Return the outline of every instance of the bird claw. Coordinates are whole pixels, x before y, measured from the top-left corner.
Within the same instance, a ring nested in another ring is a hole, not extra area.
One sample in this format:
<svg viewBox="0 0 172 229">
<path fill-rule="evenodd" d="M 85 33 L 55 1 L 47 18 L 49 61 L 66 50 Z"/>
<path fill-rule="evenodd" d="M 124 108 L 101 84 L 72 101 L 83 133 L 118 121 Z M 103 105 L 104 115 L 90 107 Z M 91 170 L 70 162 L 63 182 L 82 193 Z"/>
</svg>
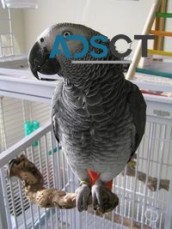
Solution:
<svg viewBox="0 0 172 229">
<path fill-rule="evenodd" d="M 91 192 L 90 187 L 86 184 L 82 184 L 76 191 L 77 196 L 76 199 L 76 205 L 78 209 L 79 212 L 81 212 L 85 210 L 86 211 L 88 209 L 89 199 Z"/>
<path fill-rule="evenodd" d="M 119 201 L 119 200 L 116 194 L 112 193 L 109 189 L 101 185 L 93 185 L 92 190 L 92 201 L 94 210 L 97 210 L 101 212 L 101 213 L 105 213 L 106 212 L 111 211 L 118 205 Z"/>
</svg>

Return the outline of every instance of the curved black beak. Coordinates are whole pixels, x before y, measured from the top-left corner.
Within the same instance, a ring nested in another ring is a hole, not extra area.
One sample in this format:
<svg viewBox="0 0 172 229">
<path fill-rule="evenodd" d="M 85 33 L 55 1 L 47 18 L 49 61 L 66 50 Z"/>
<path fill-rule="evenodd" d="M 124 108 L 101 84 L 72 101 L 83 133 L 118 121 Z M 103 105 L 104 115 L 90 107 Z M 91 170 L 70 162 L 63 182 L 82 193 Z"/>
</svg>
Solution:
<svg viewBox="0 0 172 229">
<path fill-rule="evenodd" d="M 45 46 L 43 49 L 37 41 L 32 48 L 29 55 L 29 62 L 30 68 L 34 76 L 38 79 L 39 79 L 38 72 L 43 73 L 41 74 L 51 75 L 56 74 L 59 72 L 60 68 L 60 66 L 57 60 L 54 57 L 53 59 L 49 58 L 50 54 L 50 53 Z"/>
</svg>

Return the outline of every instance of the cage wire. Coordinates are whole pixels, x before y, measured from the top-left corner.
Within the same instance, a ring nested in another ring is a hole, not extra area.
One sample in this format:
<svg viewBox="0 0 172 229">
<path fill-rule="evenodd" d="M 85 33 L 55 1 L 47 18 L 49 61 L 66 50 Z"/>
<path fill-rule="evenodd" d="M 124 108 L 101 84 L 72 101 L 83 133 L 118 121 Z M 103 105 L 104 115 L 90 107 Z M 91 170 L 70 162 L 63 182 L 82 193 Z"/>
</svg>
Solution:
<svg viewBox="0 0 172 229">
<path fill-rule="evenodd" d="M 12 21 L 11 14 L 11 10 L 6 8 L 4 9 L 3 10 L 2 6 L 0 2 L 0 58 L 5 58 L 3 57 L 11 56 L 15 55 L 14 40 L 14 36 L 12 28 Z"/>
<path fill-rule="evenodd" d="M 29 122 L 35 121 L 39 122 L 40 126 L 44 125 L 50 118 L 50 106 L 43 103 L 13 98 L 11 97 L 1 96 L 0 99 L 0 152 L 2 152 L 22 139 L 25 135 L 25 124 Z M 25 196 L 23 188 L 19 181 L 16 183 L 12 183 L 5 174 L 4 179 L 5 191 L 8 202 L 9 211 L 10 219 L 10 224 L 9 228 L 13 228 L 12 224 L 13 225 L 17 225 L 14 215 L 19 218 L 23 211 L 29 210 L 27 213 L 30 217 L 30 208 L 31 206 Z M 50 147 L 50 137 L 47 133 L 46 139 L 39 139 L 39 141 L 33 142 L 33 145 L 23 152 L 29 158 L 34 161 L 43 173 L 46 183 L 48 187 L 52 187 L 52 175 L 53 177 L 52 168 L 52 162 L 47 162 L 44 153 L 43 153 L 46 147 L 48 151 L 49 149 L 49 154 L 51 154 Z M 47 170 L 49 170 L 48 177 L 47 177 Z M 7 166 L 4 166 L 5 170 L 7 169 Z M 20 201 L 22 197 L 22 203 Z M 39 148 L 39 153 L 37 152 Z"/>
<path fill-rule="evenodd" d="M 38 122 L 40 126 L 41 126 L 47 122 L 50 118 L 50 106 L 46 104 L 37 102 L 32 102 L 27 100 L 23 100 L 10 97 L 2 96 L 0 98 L 0 130 L 1 134 L 0 141 L 0 148 L 1 152 L 8 148 L 24 137 L 24 136 L 30 134 L 27 132 L 26 134 L 26 124 L 34 121 Z M 32 132 L 31 130 L 30 133 Z"/>
</svg>

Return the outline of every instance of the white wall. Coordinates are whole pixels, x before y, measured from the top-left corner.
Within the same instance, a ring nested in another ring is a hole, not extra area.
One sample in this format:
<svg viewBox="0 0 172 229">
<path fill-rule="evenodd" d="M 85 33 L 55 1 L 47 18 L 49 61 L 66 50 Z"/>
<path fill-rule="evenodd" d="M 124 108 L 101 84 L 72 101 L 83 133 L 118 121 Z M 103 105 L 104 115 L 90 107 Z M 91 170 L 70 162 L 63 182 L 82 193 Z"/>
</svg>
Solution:
<svg viewBox="0 0 172 229">
<path fill-rule="evenodd" d="M 124 0 L 62 0 L 64 1 L 58 0 L 38 0 L 38 10 L 29 10 L 25 11 L 25 28 L 26 46 L 28 51 L 35 41 L 36 37 L 47 27 L 53 24 L 61 22 L 70 22 L 81 23 L 91 27 L 98 30 L 108 36 L 112 37 L 117 34 L 122 33 L 126 34 L 132 38 L 134 34 L 140 34 L 153 1 L 153 0 L 128 1 Z"/>
<path fill-rule="evenodd" d="M 22 53 L 25 52 L 26 48 L 25 35 L 24 29 L 25 31 L 24 22 L 24 14 L 23 10 L 13 9 L 11 9 L 12 26 L 14 35 L 16 39 L 18 47 L 19 47 L 19 51 Z"/>
</svg>

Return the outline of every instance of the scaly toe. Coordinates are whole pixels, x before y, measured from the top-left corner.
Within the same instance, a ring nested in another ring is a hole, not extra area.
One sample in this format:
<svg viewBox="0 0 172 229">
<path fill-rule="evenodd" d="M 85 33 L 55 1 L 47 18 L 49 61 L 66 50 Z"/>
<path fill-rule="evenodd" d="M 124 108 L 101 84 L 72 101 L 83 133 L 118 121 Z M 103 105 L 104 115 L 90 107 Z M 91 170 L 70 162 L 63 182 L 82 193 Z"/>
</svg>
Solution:
<svg viewBox="0 0 172 229">
<path fill-rule="evenodd" d="M 93 206 L 94 210 L 97 210 L 103 213 L 111 211 L 118 205 L 119 201 L 119 200 L 116 194 L 112 193 L 110 190 L 105 187 L 101 185 L 93 185 L 92 190 L 92 198 Z"/>
<path fill-rule="evenodd" d="M 89 199 L 91 192 L 90 187 L 88 185 L 84 184 L 83 185 L 79 187 L 76 191 L 77 195 L 76 200 L 76 205 L 79 212 L 81 212 L 85 210 L 85 212 L 88 208 Z"/>
</svg>

